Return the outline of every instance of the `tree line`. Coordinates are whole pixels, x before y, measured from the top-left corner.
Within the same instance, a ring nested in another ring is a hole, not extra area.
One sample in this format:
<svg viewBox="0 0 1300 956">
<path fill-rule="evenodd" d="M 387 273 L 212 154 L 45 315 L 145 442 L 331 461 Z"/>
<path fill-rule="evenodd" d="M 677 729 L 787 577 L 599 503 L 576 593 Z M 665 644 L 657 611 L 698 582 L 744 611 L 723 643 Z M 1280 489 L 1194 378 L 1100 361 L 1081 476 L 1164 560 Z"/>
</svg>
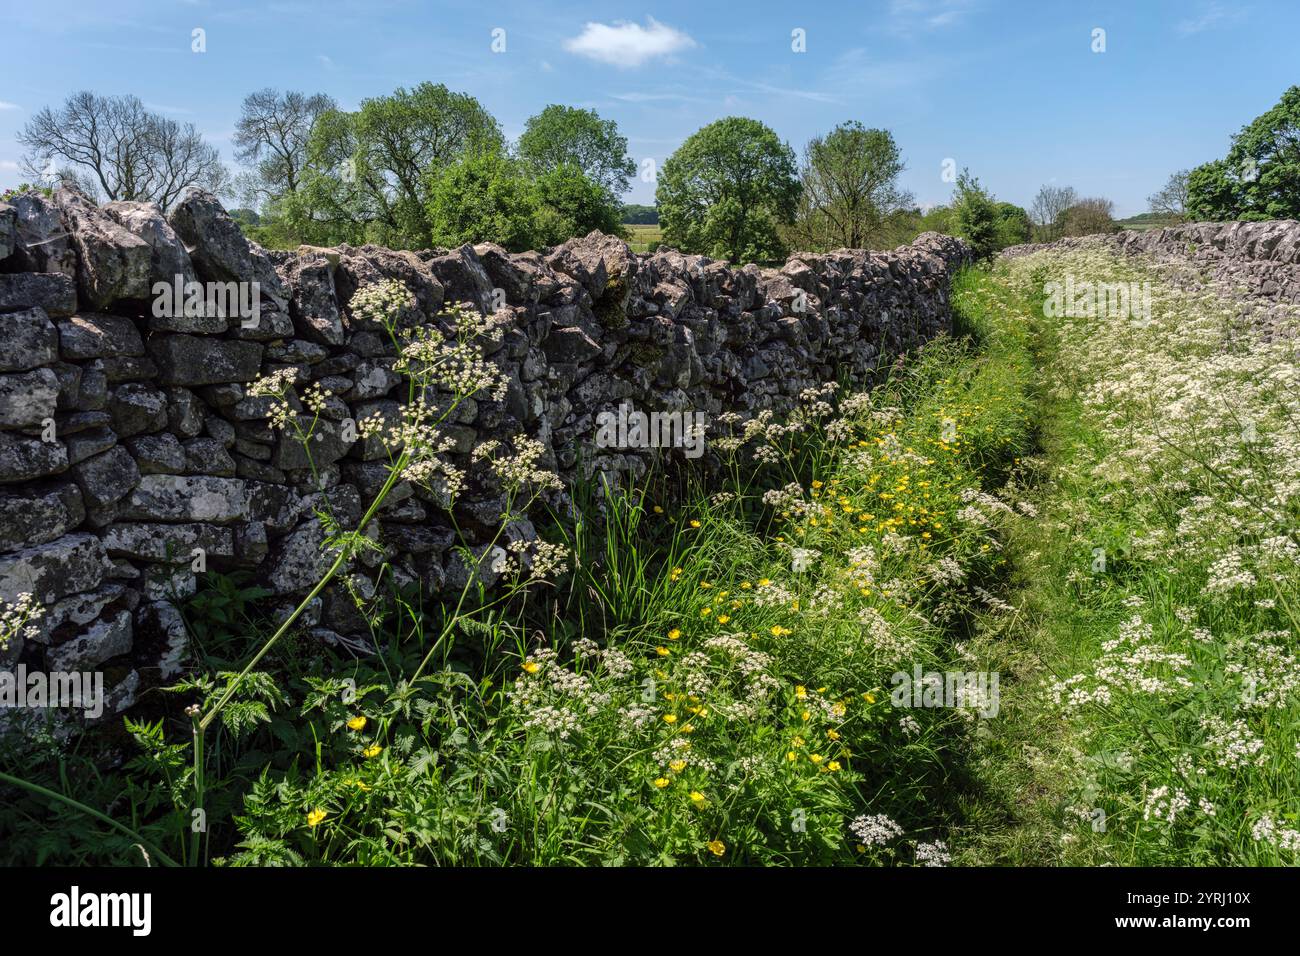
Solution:
<svg viewBox="0 0 1300 956">
<path fill-rule="evenodd" d="M 687 138 L 661 166 L 644 159 L 641 174 L 656 183 L 656 206 L 622 206 L 637 166 L 616 123 L 588 110 L 552 104 L 528 120 L 520 137 L 509 143 L 496 119 L 472 96 L 428 82 L 363 101 L 355 112 L 344 110 L 328 95 L 264 89 L 245 97 L 232 143 L 243 171 L 233 176 L 195 129 L 151 112 L 134 96 L 108 97 L 82 92 L 36 114 L 18 137 L 30 149 L 25 165 L 34 176 L 70 182 L 97 198 L 152 200 L 167 208 L 187 186 L 200 186 L 243 203 L 233 213 L 250 236 L 271 247 L 374 242 L 402 249 L 494 241 L 513 251 L 550 246 L 594 229 L 624 235 L 624 222 L 659 223 L 666 246 L 734 261 L 778 262 L 793 250 L 820 252 L 838 248 L 890 248 L 931 229 L 964 237 L 982 258 L 1010 244 L 1115 229 L 1109 200 L 1077 196 L 1069 187 L 1044 186 L 1028 211 L 991 195 L 967 169 L 955 174 L 950 203 L 922 210 L 899 182 L 906 166 L 892 133 L 849 120 L 807 143 L 800 157 L 769 126 L 753 118 L 729 117 L 708 124 Z"/>
</svg>

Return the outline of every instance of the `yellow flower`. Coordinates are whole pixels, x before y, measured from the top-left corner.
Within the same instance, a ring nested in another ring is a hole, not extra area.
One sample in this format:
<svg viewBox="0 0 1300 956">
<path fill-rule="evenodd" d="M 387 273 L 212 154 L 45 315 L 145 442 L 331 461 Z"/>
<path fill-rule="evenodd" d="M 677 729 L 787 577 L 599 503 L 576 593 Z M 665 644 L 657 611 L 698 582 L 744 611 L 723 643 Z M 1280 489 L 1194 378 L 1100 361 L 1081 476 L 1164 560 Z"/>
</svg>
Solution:
<svg viewBox="0 0 1300 956">
<path fill-rule="evenodd" d="M 663 514 L 664 510 L 661 506 L 657 505 L 653 505 L 653 512 L 656 514 Z"/>
<path fill-rule="evenodd" d="M 775 625 L 769 630 L 773 637 L 781 637 L 792 633 L 790 630 L 779 625 Z"/>
<path fill-rule="evenodd" d="M 701 527 L 701 521 L 693 519 L 690 522 L 690 527 L 697 529 Z"/>
<path fill-rule="evenodd" d="M 668 778 L 660 777 L 655 779 L 653 783 L 656 788 L 662 789 L 668 787 L 671 781 Z"/>
<path fill-rule="evenodd" d="M 730 619 L 730 615 L 723 614 L 718 616 L 717 620 L 719 624 L 726 624 Z"/>
<path fill-rule="evenodd" d="M 697 806 L 702 806 L 708 801 L 704 794 L 698 791 L 690 791 L 690 800 Z"/>
<path fill-rule="evenodd" d="M 707 845 L 709 850 L 717 857 L 721 857 L 725 854 L 726 848 L 722 840 L 712 840 Z"/>
<path fill-rule="evenodd" d="M 379 744 L 375 743 L 364 749 L 362 753 L 365 758 L 370 759 L 380 754 L 383 748 Z"/>
<path fill-rule="evenodd" d="M 742 581 L 739 587 L 743 590 L 747 590 L 751 589 L 752 585 L 749 581 Z"/>
<path fill-rule="evenodd" d="M 787 754 L 787 761 L 790 762 L 797 760 L 797 754 L 793 751 L 789 751 Z"/>
<path fill-rule="evenodd" d="M 819 480 L 814 480 L 811 486 L 815 489 L 819 489 L 823 487 L 823 483 Z"/>
<path fill-rule="evenodd" d="M 680 729 L 682 733 L 686 734 L 690 734 L 694 732 L 694 728 L 692 724 L 688 723 L 683 725 Z"/>
<path fill-rule="evenodd" d="M 839 732 L 834 729 L 828 729 L 827 734 L 828 738 L 832 740 L 839 740 L 841 736 Z"/>
<path fill-rule="evenodd" d="M 307 817 L 307 822 L 308 826 L 314 828 L 324 821 L 327 815 L 323 809 L 316 808 L 308 812 Z"/>
<path fill-rule="evenodd" d="M 809 760 L 815 764 L 819 764 L 825 759 L 823 755 L 817 754 L 809 754 Z"/>
<path fill-rule="evenodd" d="M 664 722 L 669 724 L 673 724 L 677 722 L 678 718 L 675 714 L 666 714 L 663 718 Z"/>
<path fill-rule="evenodd" d="M 708 617 L 712 612 L 712 608 L 709 606 L 703 607 L 700 613 L 702 617 Z"/>
<path fill-rule="evenodd" d="M 679 639 L 681 635 L 680 629 L 675 628 L 668 631 L 667 638 L 671 641 L 675 641 Z"/>
<path fill-rule="evenodd" d="M 841 764 L 837 761 L 830 761 L 827 766 L 827 770 L 834 772 L 841 770 Z"/>
<path fill-rule="evenodd" d="M 770 578 L 763 578 L 759 580 L 758 585 L 760 587 L 767 587 L 772 583 Z"/>
<path fill-rule="evenodd" d="M 540 669 L 540 664 L 534 661 L 528 661 L 524 663 L 523 668 L 528 674 L 536 674 Z"/>
<path fill-rule="evenodd" d="M 665 656 L 669 656 L 671 652 L 667 647 L 659 646 L 656 649 L 656 653 L 661 657 Z"/>
<path fill-rule="evenodd" d="M 357 731 L 363 730 L 367 722 L 366 716 L 358 715 L 349 719 L 346 725 L 350 730 Z"/>
<path fill-rule="evenodd" d="M 687 764 L 685 760 L 678 759 L 676 760 L 670 761 L 669 766 L 672 771 L 676 773 L 679 773 L 686 768 Z"/>
<path fill-rule="evenodd" d="M 801 715 L 801 719 L 805 722 L 809 720 L 811 715 L 810 711 L 804 710 Z"/>
<path fill-rule="evenodd" d="M 807 696 L 807 688 L 803 685 L 796 685 L 796 697 L 799 699 L 805 699 Z"/>
<path fill-rule="evenodd" d="M 682 576 L 683 571 L 680 567 L 676 567 L 671 570 L 670 574 L 670 578 L 673 582 L 677 580 Z"/>
<path fill-rule="evenodd" d="M 869 703 L 873 704 L 876 702 L 876 698 L 874 694 L 868 692 L 862 695 L 863 699 Z"/>
</svg>

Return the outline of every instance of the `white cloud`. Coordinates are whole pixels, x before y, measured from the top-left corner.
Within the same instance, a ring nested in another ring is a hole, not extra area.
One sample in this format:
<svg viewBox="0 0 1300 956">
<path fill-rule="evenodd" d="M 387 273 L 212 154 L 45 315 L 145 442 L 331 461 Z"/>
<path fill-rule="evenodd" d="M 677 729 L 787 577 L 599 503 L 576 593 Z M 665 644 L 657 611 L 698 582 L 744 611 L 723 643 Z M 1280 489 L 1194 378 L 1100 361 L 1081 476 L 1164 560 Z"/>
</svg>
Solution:
<svg viewBox="0 0 1300 956">
<path fill-rule="evenodd" d="M 1197 16 L 1182 20 L 1177 24 L 1176 29 L 1179 35 L 1187 36 L 1202 32 L 1219 23 L 1240 18 L 1241 11 L 1230 11 L 1218 3 L 1211 3 L 1203 8 L 1201 13 Z"/>
<path fill-rule="evenodd" d="M 22 108 L 19 105 L 6 101 L 0 100 L 0 111 L 11 110 L 18 110 Z"/>
<path fill-rule="evenodd" d="M 326 69 L 332 71 L 336 69 L 336 65 L 330 56 L 323 54 L 317 54 L 316 57 L 317 61 Z"/>
<path fill-rule="evenodd" d="M 17 162 L 10 160 L 0 160 L 0 170 L 9 171 L 16 171 L 20 168 Z"/>
<path fill-rule="evenodd" d="M 647 25 L 624 21 L 607 24 L 588 22 L 579 36 L 565 41 L 564 46 L 569 52 L 622 68 L 637 67 L 652 59 L 669 55 L 696 46 L 696 42 L 687 34 L 647 17 Z"/>
<path fill-rule="evenodd" d="M 974 0 L 891 0 L 890 13 L 893 28 L 900 32 L 938 29 L 955 25 L 971 10 Z"/>
<path fill-rule="evenodd" d="M 146 101 L 144 104 L 148 109 L 158 112 L 168 114 L 191 115 L 193 111 L 187 108 L 156 103 Z"/>
</svg>

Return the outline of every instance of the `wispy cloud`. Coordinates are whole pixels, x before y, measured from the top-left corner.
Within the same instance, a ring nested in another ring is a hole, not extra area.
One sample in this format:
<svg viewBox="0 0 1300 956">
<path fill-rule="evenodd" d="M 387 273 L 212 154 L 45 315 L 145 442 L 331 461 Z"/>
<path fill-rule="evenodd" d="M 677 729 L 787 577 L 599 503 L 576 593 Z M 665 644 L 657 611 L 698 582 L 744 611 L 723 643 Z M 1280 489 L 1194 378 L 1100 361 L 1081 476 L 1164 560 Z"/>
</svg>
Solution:
<svg viewBox="0 0 1300 956">
<path fill-rule="evenodd" d="M 898 32 L 910 33 L 918 31 L 939 29 L 957 24 L 973 8 L 975 0 L 891 0 L 889 12 L 892 28 Z"/>
<path fill-rule="evenodd" d="M 145 101 L 144 104 L 148 109 L 165 114 L 190 115 L 194 112 L 187 108 Z"/>
<path fill-rule="evenodd" d="M 634 68 L 656 58 L 669 56 L 680 51 L 698 46 L 696 42 L 687 34 L 657 21 L 652 17 L 647 17 L 646 27 L 634 22 L 620 21 L 610 24 L 588 22 L 579 36 L 565 41 L 564 46 L 569 52 L 622 68 Z"/>
<path fill-rule="evenodd" d="M 1239 10 L 1229 10 L 1219 3 L 1210 3 L 1202 8 L 1198 15 L 1184 19 L 1176 25 L 1176 32 L 1181 36 L 1190 36 L 1204 31 L 1218 24 L 1239 19 L 1243 11 Z"/>
<path fill-rule="evenodd" d="M 9 171 L 16 171 L 20 168 L 18 163 L 16 161 L 8 160 L 0 160 L 0 170 Z"/>
<path fill-rule="evenodd" d="M 323 54 L 317 54 L 315 58 L 322 66 L 328 70 L 333 71 L 337 69 L 335 62 L 330 56 Z"/>
<path fill-rule="evenodd" d="M 0 100 L 0 111 L 15 110 L 21 109 L 20 106 L 11 102 Z"/>
</svg>

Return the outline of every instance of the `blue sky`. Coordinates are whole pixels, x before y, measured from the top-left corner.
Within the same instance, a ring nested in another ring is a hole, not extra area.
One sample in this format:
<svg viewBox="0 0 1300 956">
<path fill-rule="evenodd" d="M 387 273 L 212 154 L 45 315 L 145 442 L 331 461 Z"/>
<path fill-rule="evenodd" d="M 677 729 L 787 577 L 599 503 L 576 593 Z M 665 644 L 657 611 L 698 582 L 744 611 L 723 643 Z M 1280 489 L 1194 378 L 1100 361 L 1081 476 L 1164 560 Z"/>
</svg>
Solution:
<svg viewBox="0 0 1300 956">
<path fill-rule="evenodd" d="M 1050 182 L 1115 200 L 1119 215 L 1137 214 L 1172 171 L 1222 156 L 1232 133 L 1276 102 L 1285 88 L 1300 82 L 1300 7 L 1294 0 L 1237 4 L 1208 0 L 1057 3 L 1049 0 L 860 0 L 856 2 L 504 2 L 157 0 L 66 0 L 56 5 L 0 0 L 7 36 L 0 68 L 0 188 L 20 182 L 18 133 L 31 113 L 82 88 L 105 94 L 130 93 L 179 120 L 192 122 L 231 159 L 230 139 L 244 94 L 265 86 L 327 92 L 349 109 L 365 98 L 428 80 L 477 96 L 513 138 L 528 117 L 552 102 L 591 108 L 617 121 L 636 159 L 662 162 L 694 129 L 726 115 L 749 115 L 767 123 L 799 152 L 808 138 L 849 119 L 893 131 L 908 164 L 903 183 L 923 205 L 946 201 L 952 188 L 941 176 L 945 159 L 970 168 L 998 198 L 1027 205 L 1040 185 Z M 653 184 L 638 179 L 628 201 L 653 202 Z M 191 52 L 191 32 L 206 31 L 207 52 Z M 806 32 L 806 53 L 791 50 L 795 29 Z M 493 52 L 493 29 L 504 30 L 505 52 Z M 1097 28 L 1105 30 L 1105 52 L 1092 52 Z"/>
</svg>

